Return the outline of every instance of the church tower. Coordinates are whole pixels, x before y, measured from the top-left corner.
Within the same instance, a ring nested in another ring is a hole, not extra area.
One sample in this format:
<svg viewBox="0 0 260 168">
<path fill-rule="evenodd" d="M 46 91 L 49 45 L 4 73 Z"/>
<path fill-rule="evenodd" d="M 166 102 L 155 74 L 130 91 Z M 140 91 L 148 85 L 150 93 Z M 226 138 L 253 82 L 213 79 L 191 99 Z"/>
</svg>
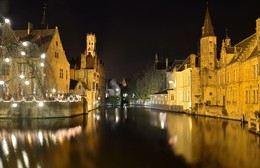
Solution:
<svg viewBox="0 0 260 168">
<path fill-rule="evenodd" d="M 202 97 L 202 101 L 208 105 L 216 105 L 216 77 L 217 57 L 217 39 L 215 35 L 213 26 L 211 20 L 208 8 L 207 8 L 203 26 L 202 29 L 202 35 L 200 41 L 200 57 L 201 63 L 200 61 L 201 71 L 201 77 Z"/>
<path fill-rule="evenodd" d="M 86 48 L 84 53 L 82 54 L 81 55 L 81 67 L 82 69 L 89 68 L 93 68 L 96 60 L 96 39 L 95 34 L 90 33 L 86 35 Z"/>
</svg>

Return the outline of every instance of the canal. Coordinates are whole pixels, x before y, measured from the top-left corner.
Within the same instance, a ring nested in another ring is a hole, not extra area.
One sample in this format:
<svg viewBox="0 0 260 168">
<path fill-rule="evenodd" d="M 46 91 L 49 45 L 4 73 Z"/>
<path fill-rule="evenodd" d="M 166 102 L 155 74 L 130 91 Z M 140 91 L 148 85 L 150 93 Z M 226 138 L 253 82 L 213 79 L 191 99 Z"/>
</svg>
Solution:
<svg viewBox="0 0 260 168">
<path fill-rule="evenodd" d="M 243 125 L 237 121 L 227 120 L 162 111 L 143 108 L 130 108 L 126 109 L 116 108 L 108 108 L 92 111 L 87 115 L 70 118 L 42 119 L 11 119 L 0 119 L 0 168 L 23 168 L 120 168 L 166 168 L 170 167 L 221 168 L 260 168 L 260 137 L 247 131 L 247 124 Z"/>
</svg>

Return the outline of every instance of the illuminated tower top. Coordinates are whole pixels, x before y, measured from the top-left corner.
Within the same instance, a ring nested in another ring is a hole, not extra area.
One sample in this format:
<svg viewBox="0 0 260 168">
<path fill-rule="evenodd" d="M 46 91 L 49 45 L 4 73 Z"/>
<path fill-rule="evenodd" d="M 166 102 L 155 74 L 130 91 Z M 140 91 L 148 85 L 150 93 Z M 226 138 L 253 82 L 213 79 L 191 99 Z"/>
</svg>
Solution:
<svg viewBox="0 0 260 168">
<path fill-rule="evenodd" d="M 97 54 L 95 53 L 96 49 L 96 39 L 95 34 L 90 34 L 92 33 L 88 34 L 87 33 L 86 41 L 86 45 L 87 55 L 89 55 L 89 54 L 93 56 L 94 56 Z"/>
</svg>

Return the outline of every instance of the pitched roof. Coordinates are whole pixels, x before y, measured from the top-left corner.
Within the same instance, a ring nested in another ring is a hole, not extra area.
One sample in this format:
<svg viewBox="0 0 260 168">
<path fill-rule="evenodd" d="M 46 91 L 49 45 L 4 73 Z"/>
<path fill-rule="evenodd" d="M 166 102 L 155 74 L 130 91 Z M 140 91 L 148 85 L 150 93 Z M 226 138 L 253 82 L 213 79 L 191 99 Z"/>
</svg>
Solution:
<svg viewBox="0 0 260 168">
<path fill-rule="evenodd" d="M 204 25 L 202 29 L 202 37 L 215 36 L 214 30 L 211 20 L 208 8 L 207 8 L 205 17 L 204 21 Z"/>
<path fill-rule="evenodd" d="M 15 30 L 16 35 L 18 36 L 21 41 L 29 41 L 29 42 L 37 44 L 40 50 L 40 52 L 46 53 L 48 49 L 53 37 L 55 33 L 55 29 L 43 29 L 41 30 L 32 30 L 30 34 L 27 33 L 27 30 Z"/>
<path fill-rule="evenodd" d="M 235 49 L 238 53 L 237 56 L 236 56 L 231 60 L 229 64 L 231 64 L 235 62 L 240 58 L 241 58 L 248 48 L 249 47 L 252 45 L 252 41 L 256 38 L 256 34 L 254 34 L 252 35 L 235 45 L 236 46 Z M 257 47 L 255 47 L 250 54 L 251 55 L 246 55 L 246 58 L 244 59 L 249 59 L 255 56 L 256 56 L 257 52 Z"/>
</svg>

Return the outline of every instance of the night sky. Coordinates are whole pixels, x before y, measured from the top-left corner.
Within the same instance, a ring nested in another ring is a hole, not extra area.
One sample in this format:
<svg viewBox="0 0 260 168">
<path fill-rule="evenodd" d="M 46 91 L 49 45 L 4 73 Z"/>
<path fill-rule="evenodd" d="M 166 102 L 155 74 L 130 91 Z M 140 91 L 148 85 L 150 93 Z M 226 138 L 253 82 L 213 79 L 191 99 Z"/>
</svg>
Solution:
<svg viewBox="0 0 260 168">
<path fill-rule="evenodd" d="M 158 53 L 159 58 L 179 59 L 183 59 L 192 53 L 196 54 L 203 24 L 207 5 L 207 1 L 191 0 L 182 1 L 158 0 L 136 0 L 112 1 L 108 0 L 104 1 L 98 0 L 47 0 L 47 21 L 50 29 L 58 26 L 64 49 L 68 59 L 79 57 L 84 52 L 85 46 L 85 39 L 86 33 L 95 33 L 97 38 L 97 51 L 98 55 L 105 63 L 106 74 L 107 78 L 114 78 L 131 77 L 132 74 L 142 71 L 148 64 L 153 62 L 155 53 Z M 260 17 L 260 0 L 239 1 L 209 0 L 208 5 L 213 25 L 218 41 L 218 47 L 220 47 L 221 41 L 224 37 L 228 28 L 228 34 L 234 44 L 255 33 L 255 20 Z M 32 22 L 35 28 L 41 23 L 43 12 L 43 0 L 0 0 L 0 15 L 10 18 L 14 29 L 26 29 L 28 21 Z"/>
</svg>

